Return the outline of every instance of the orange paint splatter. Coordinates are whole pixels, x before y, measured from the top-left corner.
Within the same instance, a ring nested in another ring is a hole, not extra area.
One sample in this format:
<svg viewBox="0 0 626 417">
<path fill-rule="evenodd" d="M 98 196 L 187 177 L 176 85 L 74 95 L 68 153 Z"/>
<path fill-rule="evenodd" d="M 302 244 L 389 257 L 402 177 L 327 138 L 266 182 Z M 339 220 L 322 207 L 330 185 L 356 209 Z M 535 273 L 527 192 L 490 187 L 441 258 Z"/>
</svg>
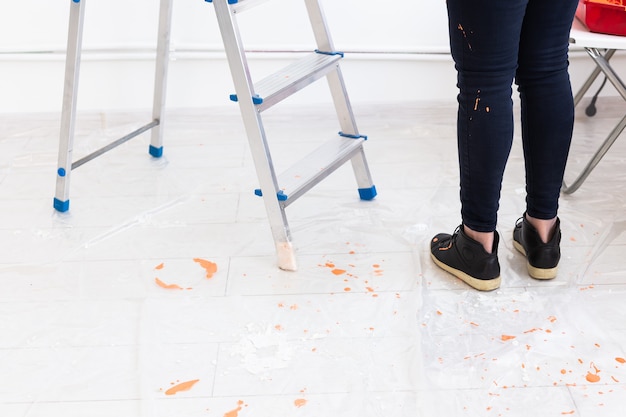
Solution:
<svg viewBox="0 0 626 417">
<path fill-rule="evenodd" d="M 371 287 L 366 287 L 366 290 L 369 292 L 374 292 L 374 289 Z"/>
<path fill-rule="evenodd" d="M 437 315 L 442 315 L 444 314 L 440 311 L 438 310 L 436 311 Z"/>
<path fill-rule="evenodd" d="M 350 287 L 346 287 L 345 289 L 344 287 L 344 291 L 348 292 L 352 290 L 351 289 Z"/>
<path fill-rule="evenodd" d="M 199 383 L 199 379 L 188 381 L 176 385 L 170 388 L 166 391 L 165 392 L 166 395 L 174 395 L 182 391 L 187 391 L 191 389 L 198 381 Z"/>
<path fill-rule="evenodd" d="M 615 360 L 620 363 L 622 364 L 626 363 L 626 359 L 625 359 L 621 357 L 616 357 Z"/>
<path fill-rule="evenodd" d="M 240 401 L 239 399 L 237 408 L 230 411 L 224 414 L 224 417 L 237 417 L 240 410 L 241 411 L 242 409 L 242 405 L 243 407 L 244 403 L 241 399 Z"/>
<path fill-rule="evenodd" d="M 593 383 L 599 382 L 601 378 L 600 379 L 599 373 L 600 371 L 592 362 L 590 366 L 593 368 L 594 374 L 590 371 L 588 372 L 586 376 L 586 380 Z"/>
<path fill-rule="evenodd" d="M 539 328 L 533 328 L 531 329 L 530 329 L 526 331 L 524 331 L 525 335 L 527 333 L 531 333 L 542 330 Z"/>
<path fill-rule="evenodd" d="M 611 378 L 614 382 L 618 383 L 620 382 L 616 377 L 612 376 Z"/>
<path fill-rule="evenodd" d="M 501 335 L 501 339 L 502 341 L 506 341 L 511 340 L 516 338 L 516 336 L 506 335 L 502 334 L 504 335 Z"/>
<path fill-rule="evenodd" d="M 199 258 L 194 258 L 193 261 L 199 264 L 206 272 L 206 278 L 212 278 L 213 274 L 217 272 L 217 264 L 214 263 L 210 261 Z"/>
<path fill-rule="evenodd" d="M 157 277 L 156 279 L 155 277 L 155 281 L 157 285 L 165 289 L 177 289 L 181 290 L 184 289 L 177 284 L 167 284 L 162 281 Z"/>
<path fill-rule="evenodd" d="M 570 410 L 572 411 L 565 411 L 560 414 L 564 415 L 571 415 L 575 413 L 575 410 Z"/>
<path fill-rule="evenodd" d="M 164 268 L 164 263 L 160 263 L 159 265 L 155 266 L 155 270 L 160 270 Z"/>
<path fill-rule="evenodd" d="M 303 407 L 305 404 L 306 406 L 307 400 L 305 399 L 299 398 L 294 401 L 294 405 L 298 408 Z"/>
<path fill-rule="evenodd" d="M 326 267 L 330 268 L 334 268 L 335 266 L 336 265 L 330 262 L 326 262 L 325 265 Z"/>
<path fill-rule="evenodd" d="M 345 270 L 336 268 L 331 271 L 334 275 L 341 275 L 347 272 Z"/>
</svg>

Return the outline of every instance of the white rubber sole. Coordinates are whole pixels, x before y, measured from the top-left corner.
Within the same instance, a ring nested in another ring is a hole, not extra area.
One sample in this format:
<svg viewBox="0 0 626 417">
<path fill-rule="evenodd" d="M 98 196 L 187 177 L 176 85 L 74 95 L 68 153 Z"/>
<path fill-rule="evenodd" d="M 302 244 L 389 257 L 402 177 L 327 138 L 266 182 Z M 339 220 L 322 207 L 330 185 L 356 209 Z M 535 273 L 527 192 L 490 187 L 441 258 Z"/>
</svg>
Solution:
<svg viewBox="0 0 626 417">
<path fill-rule="evenodd" d="M 501 277 L 499 276 L 495 278 L 487 280 L 483 280 L 472 277 L 464 272 L 451 267 L 445 264 L 440 261 L 431 253 L 431 257 L 436 265 L 460 279 L 467 284 L 472 287 L 478 290 L 483 291 L 491 291 L 496 289 L 500 287 L 501 281 Z"/>
<path fill-rule="evenodd" d="M 527 260 L 527 269 L 530 276 L 535 279 L 542 280 L 549 280 L 555 278 L 557 274 L 558 270 L 558 266 L 553 268 L 539 268 L 533 267 Z M 513 244 L 516 249 L 526 257 L 526 252 L 521 244 L 514 240 Z"/>
</svg>

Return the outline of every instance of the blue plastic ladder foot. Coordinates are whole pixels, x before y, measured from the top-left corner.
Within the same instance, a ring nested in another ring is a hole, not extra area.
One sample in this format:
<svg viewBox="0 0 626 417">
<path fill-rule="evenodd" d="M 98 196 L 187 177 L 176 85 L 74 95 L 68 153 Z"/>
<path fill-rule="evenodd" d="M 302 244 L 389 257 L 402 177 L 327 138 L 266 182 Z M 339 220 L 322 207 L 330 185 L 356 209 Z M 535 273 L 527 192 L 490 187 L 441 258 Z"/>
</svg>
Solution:
<svg viewBox="0 0 626 417">
<path fill-rule="evenodd" d="M 374 184 L 369 188 L 362 188 L 358 189 L 359 195 L 361 200 L 371 200 L 375 198 L 377 194 L 376 188 Z"/>
<path fill-rule="evenodd" d="M 149 154 L 156 158 L 160 158 L 163 154 L 163 146 L 159 147 L 158 148 L 152 145 L 150 145 L 149 150 Z"/>
<path fill-rule="evenodd" d="M 54 209 L 55 209 L 60 212 L 66 212 L 69 210 L 69 206 L 70 200 L 62 201 L 56 198 L 54 198 L 54 202 L 53 203 Z"/>
</svg>

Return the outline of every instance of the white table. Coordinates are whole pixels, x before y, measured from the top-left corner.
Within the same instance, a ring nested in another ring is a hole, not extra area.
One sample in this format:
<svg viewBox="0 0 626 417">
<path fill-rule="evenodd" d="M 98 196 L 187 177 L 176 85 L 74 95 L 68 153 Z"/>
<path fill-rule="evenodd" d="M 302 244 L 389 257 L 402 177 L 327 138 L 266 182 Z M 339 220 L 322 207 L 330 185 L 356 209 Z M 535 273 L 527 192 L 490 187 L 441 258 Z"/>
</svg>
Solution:
<svg viewBox="0 0 626 417">
<path fill-rule="evenodd" d="M 626 100 L 626 86 L 612 67 L 609 61 L 617 50 L 626 50 L 626 37 L 594 33 L 590 32 L 583 23 L 575 18 L 570 34 L 570 44 L 584 48 L 597 66 L 575 96 L 574 100 L 577 105 L 599 75 L 603 73 L 612 84 L 624 100 Z M 576 191 L 603 157 L 626 127 L 626 114 L 608 136 L 586 166 L 573 183 L 569 186 L 563 183 L 563 192 L 570 194 Z"/>
</svg>

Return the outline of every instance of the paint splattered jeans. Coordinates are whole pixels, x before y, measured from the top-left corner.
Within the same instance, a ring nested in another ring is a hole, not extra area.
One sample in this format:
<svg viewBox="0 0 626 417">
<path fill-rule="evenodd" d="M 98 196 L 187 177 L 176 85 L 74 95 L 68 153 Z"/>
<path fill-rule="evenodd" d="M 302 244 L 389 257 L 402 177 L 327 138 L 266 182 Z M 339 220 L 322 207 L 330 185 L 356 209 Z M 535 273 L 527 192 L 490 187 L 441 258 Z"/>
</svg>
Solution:
<svg viewBox="0 0 626 417">
<path fill-rule="evenodd" d="M 458 143 L 460 174 L 460 192 L 463 223 L 475 231 L 487 232 L 495 230 L 503 175 L 512 144 L 514 127 L 512 92 L 513 80 L 517 84 L 521 102 L 521 123 L 526 175 L 526 208 L 529 215 L 541 219 L 550 219 L 557 215 L 558 201 L 573 128 L 574 106 L 568 70 L 568 49 L 569 33 L 578 0 L 447 0 L 451 49 L 458 75 Z"/>
</svg>

